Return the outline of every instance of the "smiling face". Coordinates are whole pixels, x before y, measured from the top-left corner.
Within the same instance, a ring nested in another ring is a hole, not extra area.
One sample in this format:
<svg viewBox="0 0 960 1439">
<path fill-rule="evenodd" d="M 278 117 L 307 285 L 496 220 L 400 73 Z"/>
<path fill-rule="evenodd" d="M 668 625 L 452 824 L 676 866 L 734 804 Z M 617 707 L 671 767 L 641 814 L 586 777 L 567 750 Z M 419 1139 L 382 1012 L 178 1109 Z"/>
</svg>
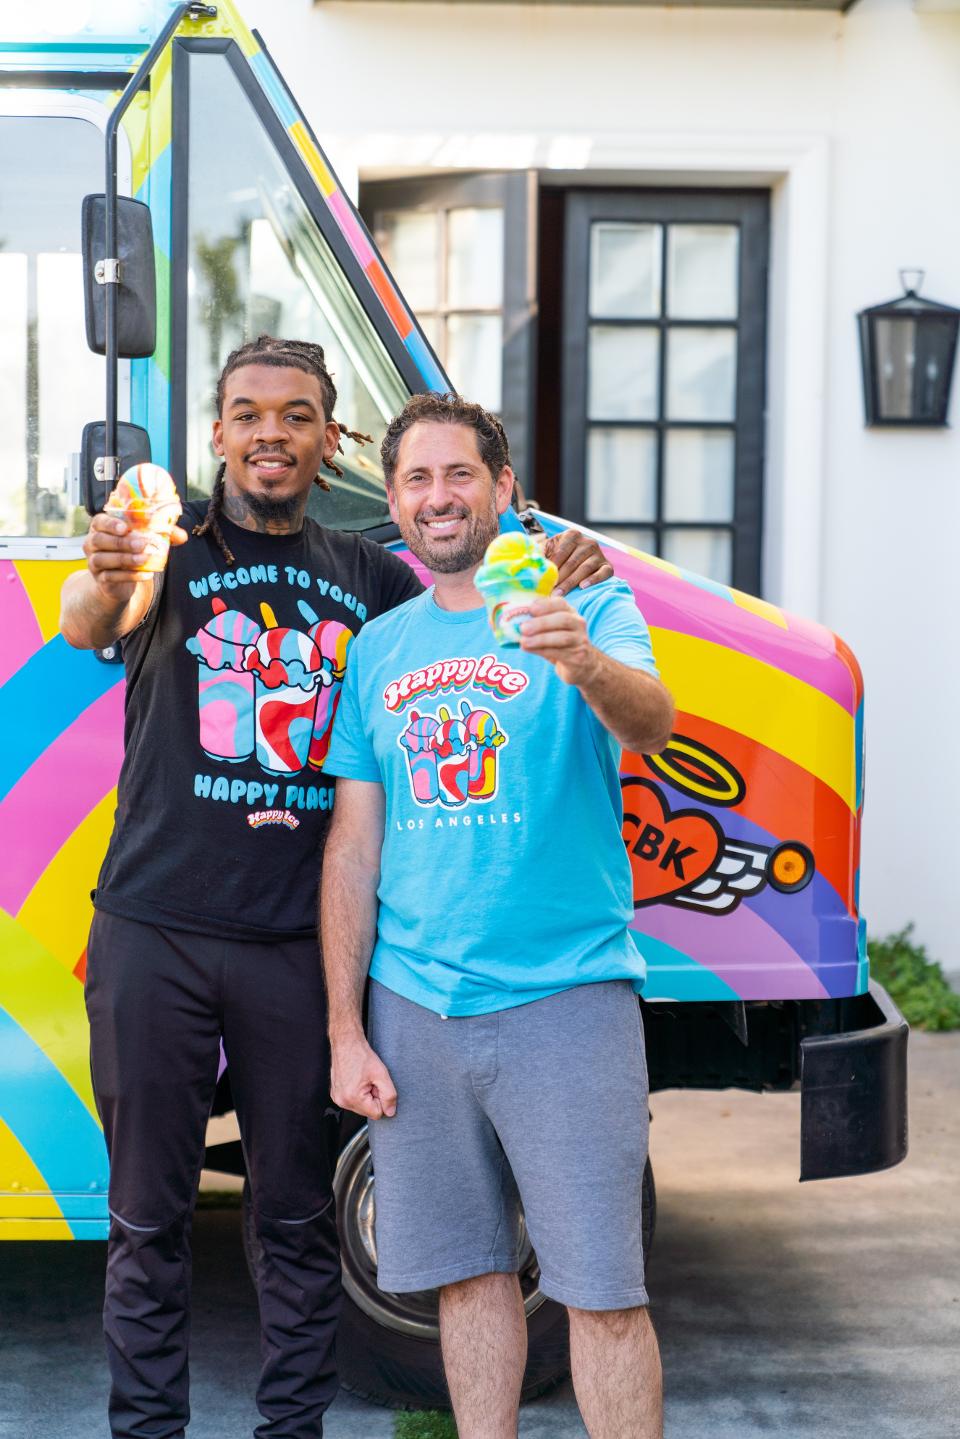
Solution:
<svg viewBox="0 0 960 1439">
<path fill-rule="evenodd" d="M 339 427 L 324 413 L 322 388 L 317 377 L 298 368 L 252 363 L 232 371 L 226 378 L 221 413 L 213 426 L 213 448 L 226 461 L 226 489 L 243 496 L 252 509 L 277 513 L 301 507 L 323 462 L 335 454 L 339 438 Z"/>
<path fill-rule="evenodd" d="M 407 545 L 429 570 L 438 574 L 455 574 L 470 570 L 481 562 L 485 549 L 499 531 L 498 516 L 509 507 L 515 476 L 508 465 L 495 478 L 480 456 L 475 430 L 469 425 L 424 421 L 415 424 L 402 436 L 392 485 L 387 489 L 391 512 Z"/>
</svg>

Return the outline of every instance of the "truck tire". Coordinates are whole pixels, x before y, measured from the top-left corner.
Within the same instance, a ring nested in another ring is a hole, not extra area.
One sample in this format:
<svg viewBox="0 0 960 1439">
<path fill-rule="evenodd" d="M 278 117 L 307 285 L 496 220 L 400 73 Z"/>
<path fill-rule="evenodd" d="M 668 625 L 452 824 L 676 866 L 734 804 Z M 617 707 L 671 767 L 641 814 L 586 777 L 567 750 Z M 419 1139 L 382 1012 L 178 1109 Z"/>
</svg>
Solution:
<svg viewBox="0 0 960 1439">
<path fill-rule="evenodd" d="M 345 1115 L 344 1138 L 336 1173 L 335 1190 L 343 1269 L 343 1301 L 337 1340 L 337 1360 L 342 1386 L 359 1396 L 391 1408 L 450 1408 L 440 1353 L 437 1291 L 398 1295 L 381 1292 L 376 1283 L 376 1253 L 374 1233 L 374 1183 L 365 1123 L 354 1124 Z M 566 1308 L 546 1298 L 538 1288 L 539 1268 L 524 1231 L 522 1243 L 520 1279 L 528 1325 L 528 1356 L 521 1397 L 526 1401 L 543 1394 L 565 1378 L 570 1367 Z M 656 1201 L 652 1169 L 648 1159 L 643 1178 L 641 1227 L 644 1256 L 649 1257 L 654 1234 Z M 248 1266 L 255 1283 L 260 1259 L 260 1248 L 246 1185 L 243 1206 L 243 1240 Z"/>
</svg>

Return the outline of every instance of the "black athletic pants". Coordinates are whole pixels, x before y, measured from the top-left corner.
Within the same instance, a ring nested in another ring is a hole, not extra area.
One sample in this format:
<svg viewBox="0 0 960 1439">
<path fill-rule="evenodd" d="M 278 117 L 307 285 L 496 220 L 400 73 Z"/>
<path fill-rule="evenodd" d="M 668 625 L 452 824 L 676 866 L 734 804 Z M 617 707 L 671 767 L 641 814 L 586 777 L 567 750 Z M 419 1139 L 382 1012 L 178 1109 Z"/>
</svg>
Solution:
<svg viewBox="0 0 960 1439">
<path fill-rule="evenodd" d="M 191 1219 L 223 1035 L 264 1261 L 258 1279 L 263 1361 L 256 1402 L 265 1422 L 256 1429 L 257 1439 L 319 1439 L 323 1414 L 336 1393 L 334 1338 L 339 1309 L 340 1275 L 332 1181 L 333 1152 L 325 1005 L 316 941 L 244 942 L 155 927 L 96 911 L 88 949 L 86 992 L 94 1086 L 110 1159 L 110 1214 L 104 1328 L 111 1374 L 110 1423 L 114 1439 L 180 1439 L 189 1420 L 188 1375 Z"/>
</svg>

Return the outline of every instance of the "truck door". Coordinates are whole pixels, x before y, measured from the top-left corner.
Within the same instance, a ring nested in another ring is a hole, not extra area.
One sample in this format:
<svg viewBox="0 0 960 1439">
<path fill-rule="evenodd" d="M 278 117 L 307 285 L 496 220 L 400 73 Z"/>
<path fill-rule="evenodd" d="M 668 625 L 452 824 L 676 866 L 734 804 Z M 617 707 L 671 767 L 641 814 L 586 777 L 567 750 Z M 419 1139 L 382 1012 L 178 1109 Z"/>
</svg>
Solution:
<svg viewBox="0 0 960 1439">
<path fill-rule="evenodd" d="M 0 954 L 0 1237 L 66 1238 L 104 1232 L 107 1166 L 90 1084 L 82 984 L 90 886 L 111 825 L 122 725 L 122 669 L 71 650 L 58 635 L 59 591 L 67 572 L 81 563 L 80 539 L 89 524 L 76 485 L 76 455 L 84 422 L 103 412 L 103 364 L 85 346 L 79 210 L 84 194 L 102 187 L 106 95 L 51 89 L 0 89 L 0 458 L 0 583 L 4 642 L 0 650 Z M 129 149 L 121 147 L 120 184 L 129 185 Z"/>
</svg>

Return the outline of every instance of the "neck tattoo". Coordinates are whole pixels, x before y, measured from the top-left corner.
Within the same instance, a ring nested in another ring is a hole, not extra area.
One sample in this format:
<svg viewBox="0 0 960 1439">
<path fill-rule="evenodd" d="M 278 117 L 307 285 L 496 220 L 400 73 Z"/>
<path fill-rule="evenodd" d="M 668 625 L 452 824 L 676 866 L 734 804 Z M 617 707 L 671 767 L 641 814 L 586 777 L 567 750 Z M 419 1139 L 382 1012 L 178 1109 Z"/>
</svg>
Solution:
<svg viewBox="0 0 960 1439">
<path fill-rule="evenodd" d="M 302 528 L 307 499 L 307 494 L 295 496 L 282 500 L 267 500 L 245 494 L 234 487 L 228 477 L 224 486 L 223 512 L 227 518 L 240 527 L 260 533 L 277 535 L 295 533 Z"/>
</svg>

